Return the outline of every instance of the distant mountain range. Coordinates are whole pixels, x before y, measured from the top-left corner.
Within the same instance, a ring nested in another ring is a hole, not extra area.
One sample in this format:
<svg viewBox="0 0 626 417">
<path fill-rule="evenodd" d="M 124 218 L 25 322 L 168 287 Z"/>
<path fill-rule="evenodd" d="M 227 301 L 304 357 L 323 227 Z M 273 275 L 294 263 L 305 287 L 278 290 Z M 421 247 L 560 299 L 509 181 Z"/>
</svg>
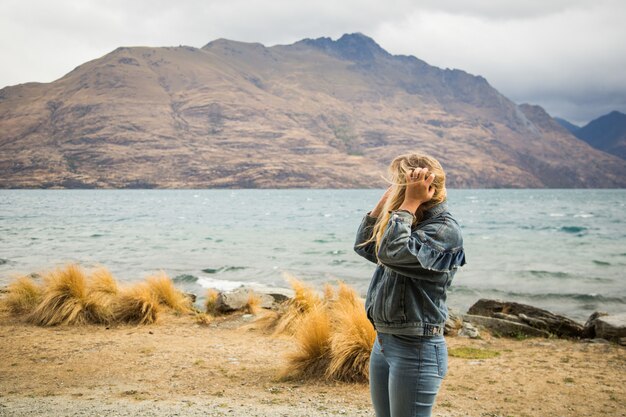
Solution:
<svg viewBox="0 0 626 417">
<path fill-rule="evenodd" d="M 393 156 L 412 151 L 428 152 L 439 158 L 447 171 L 450 187 L 626 187 L 626 161 L 590 146 L 566 131 L 539 106 L 517 105 L 494 89 L 484 78 L 461 71 L 434 67 L 415 57 L 389 54 L 370 38 L 361 34 L 348 34 L 335 41 L 328 38 L 306 39 L 290 45 L 266 46 L 220 39 L 201 47 L 121 47 L 100 58 L 83 64 L 52 84 L 30 83 L 0 89 L 0 188 L 27 187 L 105 188 L 296 187 L 333 188 L 384 187 L 382 175 Z"/>
<path fill-rule="evenodd" d="M 554 118 L 569 131 L 595 148 L 599 149 L 617 156 L 626 160 L 626 114 L 616 111 L 610 113 L 593 120 L 583 127 L 578 127 L 563 119 Z"/>
</svg>

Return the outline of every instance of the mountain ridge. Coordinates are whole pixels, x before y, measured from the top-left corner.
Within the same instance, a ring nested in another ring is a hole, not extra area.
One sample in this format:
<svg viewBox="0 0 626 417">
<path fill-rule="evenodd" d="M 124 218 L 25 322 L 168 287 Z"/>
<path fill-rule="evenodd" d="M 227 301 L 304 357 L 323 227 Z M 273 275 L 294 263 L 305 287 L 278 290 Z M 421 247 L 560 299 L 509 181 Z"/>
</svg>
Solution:
<svg viewBox="0 0 626 417">
<path fill-rule="evenodd" d="M 437 156 L 447 170 L 451 187 L 625 187 L 625 161 L 594 149 L 562 129 L 541 109 L 516 105 L 490 85 L 486 79 L 455 69 L 438 69 L 415 57 L 388 54 L 373 39 L 361 34 L 351 34 L 334 41 L 323 38 L 273 46 L 216 39 L 201 47 L 120 47 L 102 57 L 83 64 L 50 84 L 24 84 L 0 89 L 0 187 L 177 188 L 232 187 L 273 188 L 277 187 L 354 188 L 385 186 L 381 176 L 393 156 L 418 149 Z"/>
<path fill-rule="evenodd" d="M 617 111 L 613 111 L 591 121 L 586 125 L 575 131 L 574 135 L 583 140 L 595 148 L 617 156 L 626 160 L 626 114 Z"/>
</svg>

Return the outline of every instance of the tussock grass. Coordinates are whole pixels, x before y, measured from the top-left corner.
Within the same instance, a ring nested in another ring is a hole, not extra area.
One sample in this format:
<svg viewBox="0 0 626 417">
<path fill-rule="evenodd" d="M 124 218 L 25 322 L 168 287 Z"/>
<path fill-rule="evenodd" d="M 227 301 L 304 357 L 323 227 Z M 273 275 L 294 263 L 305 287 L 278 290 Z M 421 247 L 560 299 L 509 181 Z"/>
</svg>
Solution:
<svg viewBox="0 0 626 417">
<path fill-rule="evenodd" d="M 151 276 L 146 279 L 146 281 L 148 286 L 160 304 L 164 305 L 179 313 L 188 313 L 192 311 L 191 300 L 176 288 L 171 280 L 164 272 Z"/>
<path fill-rule="evenodd" d="M 291 318 L 291 324 L 294 328 L 295 350 L 287 356 L 286 365 L 279 377 L 286 378 L 315 379 L 320 378 L 350 382 L 367 382 L 369 378 L 369 362 L 371 351 L 375 338 L 375 330 L 367 318 L 363 302 L 358 296 L 355 290 L 341 282 L 336 290 L 330 285 L 325 285 L 323 301 L 316 295 L 312 297 L 309 288 L 297 280 L 291 280 L 296 296 L 289 307 L 292 315 L 298 314 L 299 318 Z M 300 304 L 307 307 L 297 309 Z M 301 301 L 296 301 L 299 293 Z"/>
<path fill-rule="evenodd" d="M 308 286 L 294 277 L 288 275 L 287 279 L 294 291 L 294 297 L 287 302 L 279 312 L 276 321 L 268 323 L 266 329 L 269 330 L 273 328 L 273 335 L 286 334 L 293 334 L 300 321 L 311 311 L 324 304 L 322 298 L 318 295 L 314 289 Z"/>
<path fill-rule="evenodd" d="M 262 300 L 261 299 L 258 295 L 254 293 L 250 293 L 247 300 L 244 310 L 246 313 L 256 315 L 261 311 L 261 304 Z"/>
<path fill-rule="evenodd" d="M 213 289 L 208 289 L 206 293 L 205 304 L 205 312 L 208 314 L 212 315 L 216 315 L 217 313 L 217 301 L 219 296 L 219 292 Z"/>
<path fill-rule="evenodd" d="M 333 325 L 333 331 L 330 342 L 331 358 L 326 374 L 327 378 L 349 382 L 367 382 L 369 378 L 369 361 L 372 347 L 375 340 L 375 330 L 367 318 L 363 303 L 353 289 L 344 284 L 339 283 L 338 297 L 331 310 Z"/>
<path fill-rule="evenodd" d="M 33 311 L 29 317 L 29 321 L 42 326 L 50 326 L 64 324 L 80 324 L 88 322 L 87 313 L 85 307 L 87 303 L 87 282 L 86 277 L 82 269 L 77 264 L 71 264 L 62 269 L 58 269 L 44 276 L 45 286 L 43 296 L 41 301 Z"/>
<path fill-rule="evenodd" d="M 206 326 L 207 326 L 213 321 L 213 317 L 210 315 L 206 313 L 197 313 L 195 316 L 195 323 L 199 325 Z"/>
<path fill-rule="evenodd" d="M 100 268 L 92 272 L 88 283 L 86 309 L 88 320 L 93 323 L 110 324 L 115 318 L 113 309 L 115 300 L 119 293 L 118 283 L 111 273 L 105 268 Z"/>
<path fill-rule="evenodd" d="M 327 283 L 326 285 L 325 283 L 323 294 L 323 298 L 325 303 L 330 303 L 334 301 L 336 297 L 335 289 L 334 289 L 332 285 Z"/>
<path fill-rule="evenodd" d="M 7 290 L 7 294 L 4 300 L 5 305 L 11 314 L 18 316 L 26 316 L 34 310 L 41 300 L 43 291 L 41 287 L 37 284 L 29 277 L 20 277 L 8 286 Z"/>
<path fill-rule="evenodd" d="M 132 324 L 151 324 L 157 322 L 160 310 L 159 300 L 148 283 L 142 282 L 120 292 L 113 306 L 113 313 L 116 321 Z"/>
<path fill-rule="evenodd" d="M 331 326 L 329 312 L 322 304 L 312 307 L 302 319 L 294 336 L 296 343 L 296 349 L 287 356 L 287 364 L 282 371 L 280 377 L 283 379 L 301 379 L 323 378 L 326 374 L 327 369 L 331 360 L 330 338 L 331 334 Z"/>
</svg>

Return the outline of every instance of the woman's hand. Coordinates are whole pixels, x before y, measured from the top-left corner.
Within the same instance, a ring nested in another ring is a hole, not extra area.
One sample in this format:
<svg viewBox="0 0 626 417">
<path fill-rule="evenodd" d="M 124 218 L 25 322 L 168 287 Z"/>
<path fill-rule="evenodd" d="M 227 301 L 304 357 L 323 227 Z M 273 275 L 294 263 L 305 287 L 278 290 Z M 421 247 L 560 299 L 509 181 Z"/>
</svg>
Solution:
<svg viewBox="0 0 626 417">
<path fill-rule="evenodd" d="M 435 174 L 432 173 L 428 175 L 428 168 L 417 168 L 406 174 L 406 181 L 407 183 L 404 200 L 398 210 L 406 210 L 414 214 L 420 205 L 428 201 L 433 197 L 435 190 L 431 185 L 435 178 Z"/>
<path fill-rule="evenodd" d="M 378 217 L 391 193 L 393 191 L 394 185 L 392 185 L 388 187 L 388 188 L 381 197 L 379 201 L 375 207 L 369 214 L 371 217 Z"/>
</svg>

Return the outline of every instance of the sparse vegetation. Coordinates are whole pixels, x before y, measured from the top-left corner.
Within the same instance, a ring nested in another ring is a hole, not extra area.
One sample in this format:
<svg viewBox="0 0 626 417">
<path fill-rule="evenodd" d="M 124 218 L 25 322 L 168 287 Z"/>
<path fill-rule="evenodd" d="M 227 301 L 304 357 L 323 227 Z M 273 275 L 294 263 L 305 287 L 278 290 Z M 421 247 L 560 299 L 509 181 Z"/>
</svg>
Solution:
<svg viewBox="0 0 626 417">
<path fill-rule="evenodd" d="M 195 320 L 196 324 L 200 325 L 205 326 L 209 325 L 213 320 L 212 316 L 206 313 L 197 313 L 195 316 Z"/>
<path fill-rule="evenodd" d="M 25 316 L 31 313 L 39 303 L 42 297 L 42 288 L 34 282 L 34 280 L 29 277 L 21 277 L 7 287 L 7 295 L 4 302 L 10 312 L 15 315 Z"/>
<path fill-rule="evenodd" d="M 322 298 L 310 287 L 293 277 L 288 277 L 288 281 L 294 291 L 294 297 L 288 301 L 278 313 L 275 321 L 265 321 L 266 329 L 273 330 L 274 335 L 285 334 L 293 334 L 300 321 L 305 317 L 307 313 L 311 311 L 315 308 L 323 304 Z"/>
<path fill-rule="evenodd" d="M 323 300 L 297 280 L 290 279 L 296 293 L 300 295 L 301 304 L 312 306 L 307 309 L 298 309 L 291 305 L 293 309 L 290 313 L 292 326 L 295 330 L 296 350 L 287 357 L 287 364 L 281 376 L 304 378 L 322 378 L 352 382 L 366 382 L 369 377 L 369 357 L 375 337 L 375 331 L 366 316 L 363 303 L 352 288 L 340 282 L 337 292 L 329 285 L 325 287 Z"/>
<path fill-rule="evenodd" d="M 45 283 L 42 301 L 37 306 L 29 317 L 30 321 L 36 324 L 46 326 L 64 324 L 79 324 L 87 322 L 87 312 L 85 308 L 87 301 L 87 281 L 83 271 L 77 264 L 71 264 L 62 269 L 58 269 L 44 276 Z"/>
<path fill-rule="evenodd" d="M 119 288 L 117 282 L 111 273 L 105 268 L 96 269 L 92 274 L 88 286 L 86 309 L 89 321 L 96 323 L 108 324 L 114 321 L 114 314 L 113 307 L 115 300 L 119 293 Z"/>
<path fill-rule="evenodd" d="M 339 285 L 338 298 L 334 304 L 331 311 L 334 324 L 334 329 L 331 339 L 331 360 L 327 372 L 327 376 L 332 379 L 355 382 L 367 382 L 369 378 L 369 360 L 372 347 L 375 340 L 375 330 L 367 318 L 363 302 L 359 298 L 353 289 L 343 283 Z"/>
<path fill-rule="evenodd" d="M 487 359 L 496 357 L 500 355 L 500 352 L 492 350 L 480 348 L 466 347 L 458 347 L 456 348 L 451 348 L 448 350 L 449 356 L 460 358 L 469 359 Z"/>
<path fill-rule="evenodd" d="M 325 377 L 331 358 L 330 342 L 331 330 L 329 311 L 320 304 L 311 308 L 307 313 L 300 321 L 299 329 L 294 336 L 296 343 L 296 350 L 288 355 L 288 365 L 283 369 L 281 377 L 285 378 L 299 378 L 308 379 Z"/>
<path fill-rule="evenodd" d="M 260 311 L 261 307 L 261 299 L 258 295 L 254 293 L 250 293 L 245 306 L 244 311 L 249 314 L 257 315 Z"/>
<path fill-rule="evenodd" d="M 155 295 L 150 286 L 145 283 L 141 283 L 121 291 L 116 300 L 114 308 L 114 316 L 117 321 L 133 324 L 151 324 L 157 321 L 160 309 L 159 300 Z"/>
<path fill-rule="evenodd" d="M 216 290 L 212 289 L 208 289 L 206 293 L 205 306 L 205 312 L 208 314 L 212 315 L 216 315 L 217 311 L 217 309 L 216 311 L 217 301 L 219 294 Z"/>
<path fill-rule="evenodd" d="M 116 322 L 143 324 L 156 323 L 161 306 L 165 306 L 179 313 L 188 313 L 193 310 L 191 300 L 176 288 L 171 280 L 163 273 L 150 277 L 145 281 L 121 290 L 112 274 L 105 268 L 99 268 L 87 275 L 79 265 L 70 264 L 43 275 L 44 283 L 40 286 L 28 277 L 21 277 L 7 287 L 7 294 L 3 299 L 3 303 L 11 314 L 24 317 L 28 321 L 35 324 L 45 326 L 82 324 L 86 323 L 109 324 Z M 208 316 L 201 321 L 210 322 Z"/>
<path fill-rule="evenodd" d="M 160 274 L 148 277 L 146 281 L 150 289 L 158 300 L 158 303 L 168 307 L 177 312 L 182 313 L 189 313 L 191 310 L 191 304 L 190 299 L 177 289 L 175 287 L 172 281 L 165 273 L 161 272 Z"/>
</svg>

